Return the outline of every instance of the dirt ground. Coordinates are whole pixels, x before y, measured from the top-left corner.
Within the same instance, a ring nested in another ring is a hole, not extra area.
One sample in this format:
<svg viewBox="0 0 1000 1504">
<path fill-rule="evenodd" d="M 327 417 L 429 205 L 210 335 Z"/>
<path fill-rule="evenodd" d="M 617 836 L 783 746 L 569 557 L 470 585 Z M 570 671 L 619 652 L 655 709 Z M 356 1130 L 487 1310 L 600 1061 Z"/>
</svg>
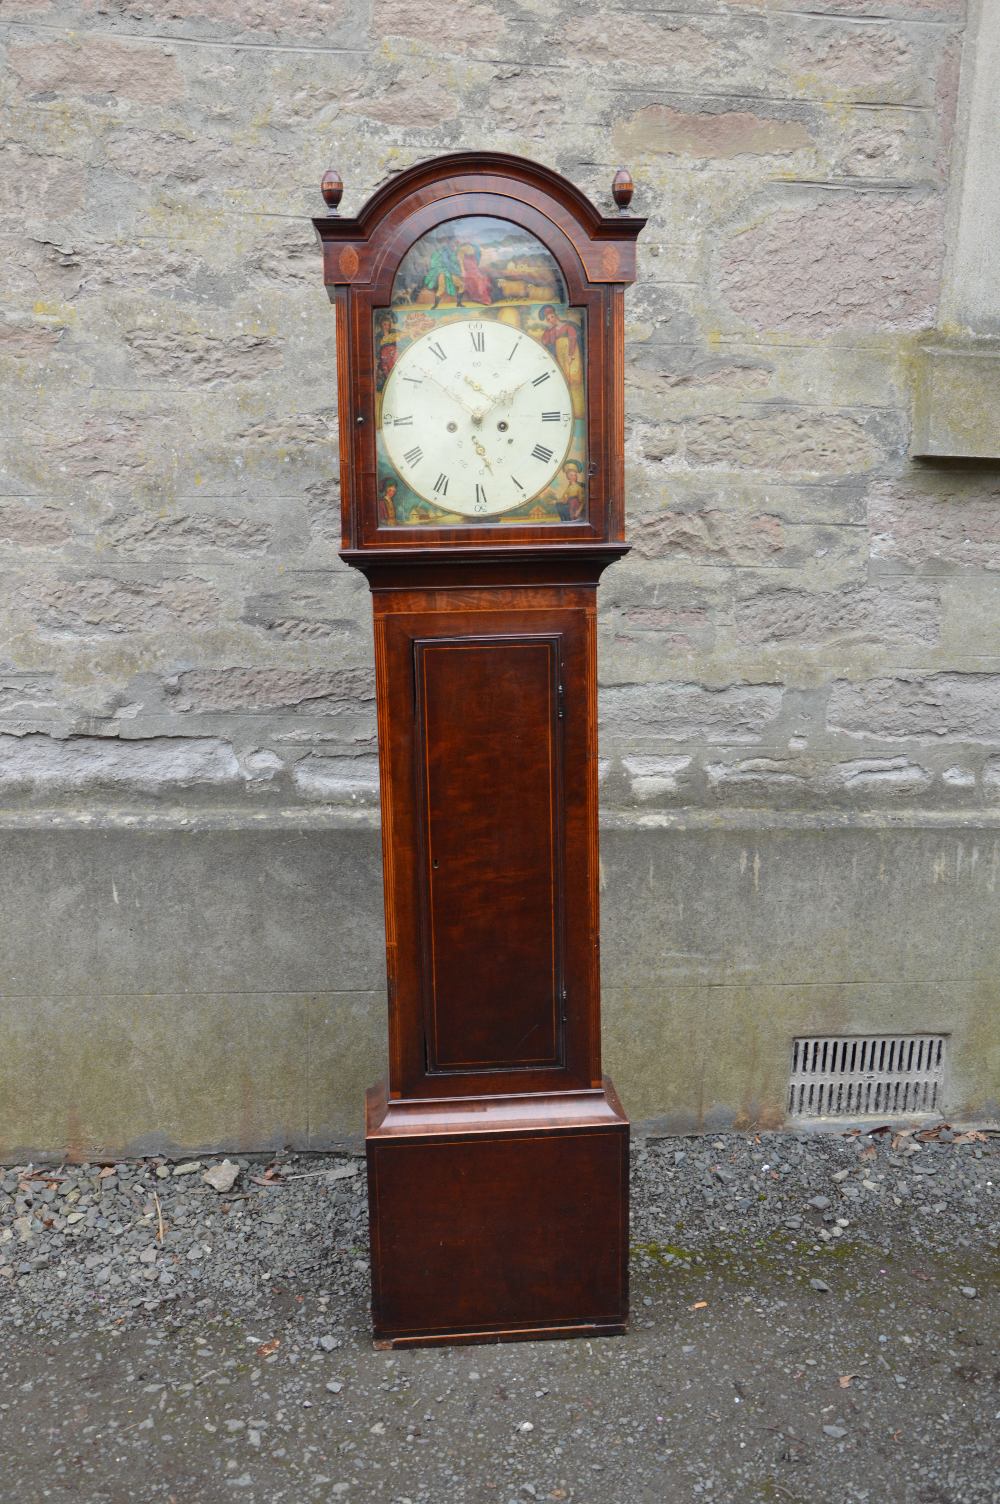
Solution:
<svg viewBox="0 0 1000 1504">
<path fill-rule="evenodd" d="M 829 1208 L 802 1207 L 803 1229 L 788 1228 L 783 1213 L 804 1197 L 798 1190 L 768 1219 L 739 1213 L 738 1195 L 761 1170 L 760 1151 L 728 1137 L 706 1150 L 714 1177 L 728 1164 L 724 1209 L 688 1231 L 689 1247 L 663 1238 L 672 1174 L 687 1177 L 674 1193 L 693 1223 L 697 1200 L 713 1195 L 690 1148 L 657 1147 L 636 1170 L 631 1331 L 621 1338 L 389 1352 L 374 1351 L 369 1337 L 364 1249 L 334 1193 L 364 1210 L 362 1179 L 331 1187 L 332 1222 L 322 1226 L 330 1267 L 316 1266 L 315 1246 L 268 1269 L 268 1239 L 282 1230 L 264 1214 L 245 1235 L 260 1242 L 239 1255 L 263 1259 L 264 1276 L 253 1299 L 234 1284 L 193 1285 L 162 1309 L 115 1313 L 101 1292 L 70 1320 L 47 1320 L 41 1306 L 4 1327 L 0 1492 L 4 1504 L 78 1500 L 91 1504 L 356 1501 L 395 1504 L 516 1504 L 553 1500 L 587 1504 L 862 1504 L 998 1504 L 1000 1490 L 1000 1270 L 979 1209 L 950 1252 L 948 1234 L 963 1227 L 951 1200 L 928 1202 L 923 1216 L 904 1217 L 888 1192 L 861 1217 L 856 1205 L 838 1200 L 842 1145 L 797 1148 L 809 1192 L 832 1180 Z M 993 1144 L 973 1169 L 985 1198 L 993 1196 Z M 322 1184 L 304 1178 L 284 1194 L 318 1201 Z M 839 1240 L 830 1232 L 842 1208 L 851 1211 Z M 265 1205 L 282 1193 L 264 1189 Z"/>
</svg>

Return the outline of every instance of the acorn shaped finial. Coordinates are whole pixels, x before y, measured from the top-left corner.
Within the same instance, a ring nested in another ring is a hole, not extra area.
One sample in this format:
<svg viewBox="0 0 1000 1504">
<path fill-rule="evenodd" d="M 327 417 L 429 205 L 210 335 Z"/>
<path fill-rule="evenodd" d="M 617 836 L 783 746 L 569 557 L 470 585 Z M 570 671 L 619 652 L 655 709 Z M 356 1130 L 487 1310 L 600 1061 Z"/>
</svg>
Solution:
<svg viewBox="0 0 1000 1504">
<path fill-rule="evenodd" d="M 634 191 L 634 183 L 631 175 L 626 168 L 622 167 L 615 173 L 612 185 L 612 195 L 621 213 L 625 214 L 628 210 Z"/>
<path fill-rule="evenodd" d="M 336 216 L 343 193 L 343 181 L 339 174 L 332 167 L 324 173 L 321 182 L 321 193 L 331 216 Z"/>
</svg>

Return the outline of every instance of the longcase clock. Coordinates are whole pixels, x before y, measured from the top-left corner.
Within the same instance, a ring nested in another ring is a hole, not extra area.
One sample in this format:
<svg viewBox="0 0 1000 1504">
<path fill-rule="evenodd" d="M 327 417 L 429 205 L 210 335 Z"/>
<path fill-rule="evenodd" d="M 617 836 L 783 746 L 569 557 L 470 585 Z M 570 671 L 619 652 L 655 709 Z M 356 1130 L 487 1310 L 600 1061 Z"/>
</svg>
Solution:
<svg viewBox="0 0 1000 1504">
<path fill-rule="evenodd" d="M 623 554 L 623 295 L 635 274 L 635 241 L 645 221 L 627 216 L 632 183 L 621 171 L 614 184 L 621 214 L 606 218 L 567 180 L 529 161 L 495 153 L 458 153 L 420 164 L 392 178 L 351 220 L 336 213 L 343 188 L 335 172 L 323 178 L 329 217 L 314 220 L 323 247 L 325 283 L 336 308 L 344 559 L 365 574 L 373 595 L 390 1033 L 387 1080 L 368 1091 L 366 1130 L 375 1339 L 386 1346 L 618 1333 L 627 1325 L 628 1121 L 600 1060 L 595 597 L 602 570 Z"/>
</svg>

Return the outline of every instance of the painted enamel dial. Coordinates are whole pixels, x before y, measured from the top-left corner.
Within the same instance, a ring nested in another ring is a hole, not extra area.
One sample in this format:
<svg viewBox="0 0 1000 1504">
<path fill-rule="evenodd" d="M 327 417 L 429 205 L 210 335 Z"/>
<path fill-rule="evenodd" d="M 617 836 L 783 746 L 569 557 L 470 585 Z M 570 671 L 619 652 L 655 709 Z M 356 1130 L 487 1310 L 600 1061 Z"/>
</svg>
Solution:
<svg viewBox="0 0 1000 1504">
<path fill-rule="evenodd" d="M 401 350 L 382 391 L 381 429 L 387 457 L 411 490 L 437 506 L 471 518 L 500 514 L 531 500 L 551 485 L 566 458 L 573 434 L 573 406 L 570 391 L 559 364 L 539 340 L 502 322 L 472 318 L 443 323 Z"/>
</svg>

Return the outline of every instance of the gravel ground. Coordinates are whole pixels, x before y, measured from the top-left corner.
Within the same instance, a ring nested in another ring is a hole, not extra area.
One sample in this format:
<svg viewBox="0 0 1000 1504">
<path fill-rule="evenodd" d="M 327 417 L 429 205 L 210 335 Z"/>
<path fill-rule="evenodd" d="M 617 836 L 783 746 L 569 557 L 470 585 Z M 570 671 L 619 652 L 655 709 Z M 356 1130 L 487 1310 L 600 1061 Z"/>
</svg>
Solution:
<svg viewBox="0 0 1000 1504">
<path fill-rule="evenodd" d="M 409 1504 L 574 1500 L 581 1504 L 795 1501 L 805 1504 L 996 1504 L 1000 1499 L 1000 1377 L 996 1189 L 1000 1138 L 939 1127 L 926 1131 L 655 1140 L 637 1144 L 633 1157 L 632 1331 L 622 1339 L 377 1353 L 369 1340 L 364 1166 L 348 1157 L 188 1161 L 0 1169 L 0 1328 L 5 1340 L 5 1382 L 0 1393 L 0 1499 L 108 1501 L 323 1501 L 341 1497 Z"/>
</svg>

